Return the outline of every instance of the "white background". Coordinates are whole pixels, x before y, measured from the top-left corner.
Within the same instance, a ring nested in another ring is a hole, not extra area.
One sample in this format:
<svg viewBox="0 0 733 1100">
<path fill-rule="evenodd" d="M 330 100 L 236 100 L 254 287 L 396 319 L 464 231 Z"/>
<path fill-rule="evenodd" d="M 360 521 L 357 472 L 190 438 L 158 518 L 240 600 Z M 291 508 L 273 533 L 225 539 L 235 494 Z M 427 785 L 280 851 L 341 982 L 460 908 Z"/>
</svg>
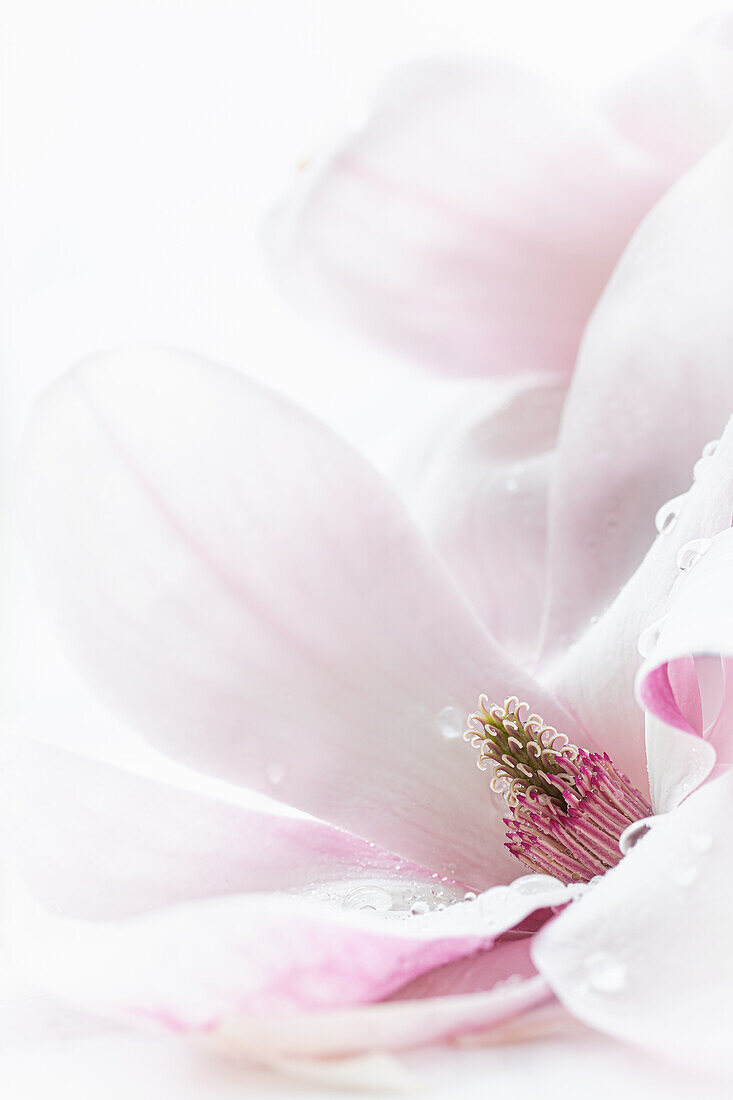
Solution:
<svg viewBox="0 0 733 1100">
<path fill-rule="evenodd" d="M 336 418 L 323 377 L 342 387 L 364 370 L 367 354 L 301 322 L 277 303 L 258 255 L 258 233 L 268 209 L 286 189 L 299 161 L 326 145 L 367 102 L 370 89 L 393 64 L 438 52 L 497 53 L 540 68 L 586 95 L 672 44 L 695 22 L 721 7 L 703 0 L 476 0 L 107 0 L 5 0 L 2 32 L 2 296 L 0 301 L 3 569 L 3 722 L 11 729 L 141 761 L 143 768 L 157 765 L 91 694 L 69 664 L 35 603 L 12 518 L 12 464 L 34 394 L 71 363 L 95 350 L 139 342 L 189 347 L 285 387 L 326 415 Z M 9 1096 L 144 1097 L 161 1095 L 227 1097 L 266 1086 L 195 1060 L 190 1051 L 129 1036 L 61 1037 L 77 1026 L 54 1014 L 45 1016 L 8 993 L 0 1021 L 8 1029 L 0 1074 Z M 561 1079 L 570 1047 L 524 1049 L 519 1057 L 487 1051 L 464 1058 L 455 1070 L 449 1055 L 421 1056 L 447 1096 L 452 1072 L 461 1073 L 462 1090 L 493 1079 L 520 1096 Z M 599 1095 L 607 1095 L 609 1065 L 617 1058 L 588 1040 L 576 1058 L 581 1077 L 598 1070 Z M 633 1062 L 619 1085 L 632 1095 L 668 1095 L 669 1084 Z"/>
</svg>

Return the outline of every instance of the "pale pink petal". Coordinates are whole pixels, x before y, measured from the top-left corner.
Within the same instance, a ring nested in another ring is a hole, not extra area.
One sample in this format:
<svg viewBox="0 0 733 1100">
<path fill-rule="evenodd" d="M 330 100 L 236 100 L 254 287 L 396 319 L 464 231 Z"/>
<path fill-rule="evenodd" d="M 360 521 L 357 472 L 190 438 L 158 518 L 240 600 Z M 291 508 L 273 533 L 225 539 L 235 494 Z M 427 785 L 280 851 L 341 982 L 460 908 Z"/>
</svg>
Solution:
<svg viewBox="0 0 733 1100">
<path fill-rule="evenodd" d="M 301 297 L 330 304 L 354 325 L 396 349 L 441 370 L 465 374 L 491 374 L 543 369 L 571 373 L 582 329 L 613 266 L 636 225 L 670 181 L 647 152 L 624 141 L 601 111 L 577 101 L 546 81 L 498 61 L 443 61 L 418 64 L 393 77 L 381 94 L 368 121 L 323 164 L 304 169 L 301 188 L 276 216 L 273 237 L 274 262 L 284 284 Z"/>
<path fill-rule="evenodd" d="M 627 77 L 602 98 L 602 106 L 626 139 L 647 151 L 674 177 L 691 168 L 712 146 L 723 138 L 733 120 L 733 82 L 732 73 L 733 19 L 729 12 L 709 20 L 677 50 Z"/>
<path fill-rule="evenodd" d="M 88 918 L 115 918 L 186 900 L 247 891 L 311 889 L 322 882 L 367 878 L 429 881 L 429 875 L 378 848 L 321 822 L 257 811 L 128 772 L 111 765 L 25 739 L 5 737 L 1 753 L 3 804 L 8 826 L 4 834 L 25 885 L 47 910 L 60 914 Z"/>
<path fill-rule="evenodd" d="M 715 764 L 715 751 L 709 742 L 702 741 L 697 734 L 690 734 L 668 725 L 649 712 L 646 716 L 646 742 L 647 762 L 650 784 L 651 805 L 655 814 L 668 812 L 676 807 L 694 790 L 710 776 Z"/>
<path fill-rule="evenodd" d="M 545 375 L 524 375 L 516 379 L 425 380 L 419 410 L 410 410 L 417 427 L 406 430 L 402 411 L 398 453 L 390 465 L 391 479 L 397 484 L 413 515 L 501 646 L 516 654 L 519 664 L 536 649 L 544 597 L 545 533 L 548 485 L 565 384 Z"/>
<path fill-rule="evenodd" d="M 255 1059 L 270 1051 L 296 1057 L 328 1057 L 343 1056 L 371 1050 L 402 1050 L 424 1046 L 475 1033 L 482 1033 L 551 1000 L 552 996 L 543 978 L 536 976 L 484 992 L 409 1001 L 385 1002 L 371 1006 L 337 1012 L 301 1014 L 283 1021 L 282 1017 L 250 1016 L 224 1021 L 208 1040 L 218 1049 Z"/>
<path fill-rule="evenodd" d="M 538 934 L 531 949 L 534 962 L 568 1010 L 593 1027 L 666 1058 L 688 1062 L 711 1073 L 733 1070 L 733 1048 L 730 1042 L 730 991 L 733 984 L 733 953 L 730 934 L 733 927 L 733 775 L 729 773 L 704 785 L 672 812 L 661 817 L 616 868 Z"/>
<path fill-rule="evenodd" d="M 698 539 L 714 537 L 729 528 L 733 514 L 733 424 L 728 425 L 713 455 L 697 466 L 697 476 L 691 488 L 668 512 L 674 518 L 657 537 L 643 562 L 607 610 L 561 658 L 545 669 L 546 681 L 561 698 L 572 701 L 573 712 L 627 774 L 641 787 L 646 783 L 643 712 L 634 695 L 634 680 L 641 661 L 639 648 L 646 650 L 655 634 L 654 624 L 664 615 L 681 573 L 677 560 L 683 550 L 688 554 Z M 692 705 L 688 694 L 684 707 Z"/>
<path fill-rule="evenodd" d="M 348 910 L 289 895 L 248 894 L 185 903 L 118 921 L 82 922 L 21 911 L 9 937 L 17 965 L 35 984 L 76 1006 L 122 1019 L 177 1029 L 207 1029 L 232 1014 L 278 1015 L 345 1007 L 383 1000 L 423 973 L 490 947 L 499 936 L 525 919 L 539 906 L 563 906 L 573 895 L 573 889 L 551 882 L 540 892 L 498 887 L 474 900 L 417 916 Z M 532 972 L 518 959 L 519 976 Z M 490 981 L 490 963 L 485 978 Z"/>
<path fill-rule="evenodd" d="M 533 977 L 537 972 L 530 955 L 531 934 L 516 939 L 495 943 L 490 950 L 480 951 L 470 956 L 452 961 L 419 975 L 387 998 L 392 1002 L 461 995 L 485 991 L 496 987 L 499 982 L 511 984 Z"/>
<path fill-rule="evenodd" d="M 618 267 L 588 326 L 566 402 L 557 448 L 558 461 L 551 491 L 548 540 L 549 600 L 545 636 L 546 660 L 568 646 L 608 605 L 642 559 L 654 535 L 653 518 L 663 502 L 688 488 L 693 464 L 706 443 L 720 434 L 733 405 L 733 313 L 730 309 L 730 289 L 733 284 L 733 213 L 729 198 L 733 180 L 733 145 L 725 142 L 672 189 L 643 224 Z"/>
<path fill-rule="evenodd" d="M 529 957 L 530 936 L 522 940 L 498 944 L 419 975 L 381 1003 L 353 1009 L 288 1016 L 235 1016 L 223 1018 L 208 1040 L 218 1048 L 252 1059 L 269 1053 L 280 1056 L 335 1057 L 373 1050 L 402 1050 L 496 1028 L 536 1005 L 548 1002 L 548 992 Z"/>
<path fill-rule="evenodd" d="M 665 614 L 651 638 L 645 661 L 638 674 L 637 689 L 640 701 L 650 711 L 670 725 L 702 736 L 715 750 L 718 765 L 733 763 L 733 531 L 730 527 L 710 540 L 693 544 L 702 556 L 684 571 L 671 594 Z M 686 700 L 697 691 L 701 706 L 694 713 L 685 707 Z"/>
<path fill-rule="evenodd" d="M 481 690 L 498 699 L 516 693 L 553 724 L 582 736 L 569 715 L 499 650 L 439 560 L 417 532 L 400 501 L 367 464 L 328 430 L 283 399 L 208 361 L 178 353 L 142 352 L 106 356 L 82 365 L 54 387 L 36 413 L 26 448 L 20 496 L 26 531 L 50 605 L 101 690 L 159 746 L 201 769 L 263 791 L 429 868 L 476 887 L 511 878 L 517 866 L 503 847 L 503 800 L 493 795 L 460 734 Z"/>
</svg>

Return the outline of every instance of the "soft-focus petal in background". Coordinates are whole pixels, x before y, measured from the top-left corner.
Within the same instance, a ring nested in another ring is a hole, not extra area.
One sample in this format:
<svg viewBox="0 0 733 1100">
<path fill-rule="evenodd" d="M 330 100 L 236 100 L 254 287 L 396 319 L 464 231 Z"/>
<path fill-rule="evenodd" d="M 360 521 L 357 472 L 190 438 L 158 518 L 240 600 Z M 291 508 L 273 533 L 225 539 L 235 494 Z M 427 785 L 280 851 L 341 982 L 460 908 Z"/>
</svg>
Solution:
<svg viewBox="0 0 733 1100">
<path fill-rule="evenodd" d="M 305 166 L 302 191 L 281 211 L 272 230 L 273 262 L 286 287 L 296 282 L 300 295 L 325 297 L 359 327 L 407 355 L 446 372 L 490 375 L 543 369 L 571 373 L 582 329 L 619 255 L 638 222 L 670 179 L 641 147 L 628 145 L 602 114 L 538 77 L 502 63 L 458 61 L 426 64 L 394 76 L 378 98 L 369 121 L 320 165 Z"/>
</svg>

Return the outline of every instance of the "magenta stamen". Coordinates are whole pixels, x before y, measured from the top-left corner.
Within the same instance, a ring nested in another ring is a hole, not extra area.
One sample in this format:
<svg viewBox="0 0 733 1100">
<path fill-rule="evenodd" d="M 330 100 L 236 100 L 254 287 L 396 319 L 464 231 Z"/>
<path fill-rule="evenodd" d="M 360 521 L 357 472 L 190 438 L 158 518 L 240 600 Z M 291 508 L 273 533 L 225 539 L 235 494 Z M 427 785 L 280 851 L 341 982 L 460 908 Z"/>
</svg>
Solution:
<svg viewBox="0 0 733 1100">
<path fill-rule="evenodd" d="M 565 882 L 589 881 L 620 862 L 619 838 L 628 826 L 652 813 L 643 796 L 615 766 L 607 753 L 589 752 L 574 745 L 513 697 L 501 709 L 482 696 L 479 711 L 472 716 L 465 737 L 480 749 L 479 766 L 492 766 L 492 789 L 504 795 L 511 816 L 505 818 L 507 849 L 530 870 L 553 876 Z"/>
</svg>

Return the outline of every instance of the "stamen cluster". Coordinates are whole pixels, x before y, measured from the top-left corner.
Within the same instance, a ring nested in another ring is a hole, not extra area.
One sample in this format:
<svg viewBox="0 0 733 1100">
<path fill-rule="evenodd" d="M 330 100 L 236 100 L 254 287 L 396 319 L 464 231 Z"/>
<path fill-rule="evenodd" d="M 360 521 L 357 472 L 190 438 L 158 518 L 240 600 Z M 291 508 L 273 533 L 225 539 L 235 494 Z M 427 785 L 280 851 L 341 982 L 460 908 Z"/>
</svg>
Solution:
<svg viewBox="0 0 733 1100">
<path fill-rule="evenodd" d="M 589 881 L 617 864 L 621 858 L 619 837 L 630 824 L 652 814 L 648 803 L 606 754 L 592 753 L 571 744 L 565 735 L 544 724 L 538 715 L 529 713 L 529 707 L 514 697 L 506 700 L 502 708 L 481 697 L 478 711 L 471 716 L 464 737 L 479 749 L 478 767 L 492 770 L 491 789 L 503 795 L 512 816 L 503 819 L 507 829 L 506 847 L 530 870 L 554 876 L 565 882 Z"/>
</svg>

